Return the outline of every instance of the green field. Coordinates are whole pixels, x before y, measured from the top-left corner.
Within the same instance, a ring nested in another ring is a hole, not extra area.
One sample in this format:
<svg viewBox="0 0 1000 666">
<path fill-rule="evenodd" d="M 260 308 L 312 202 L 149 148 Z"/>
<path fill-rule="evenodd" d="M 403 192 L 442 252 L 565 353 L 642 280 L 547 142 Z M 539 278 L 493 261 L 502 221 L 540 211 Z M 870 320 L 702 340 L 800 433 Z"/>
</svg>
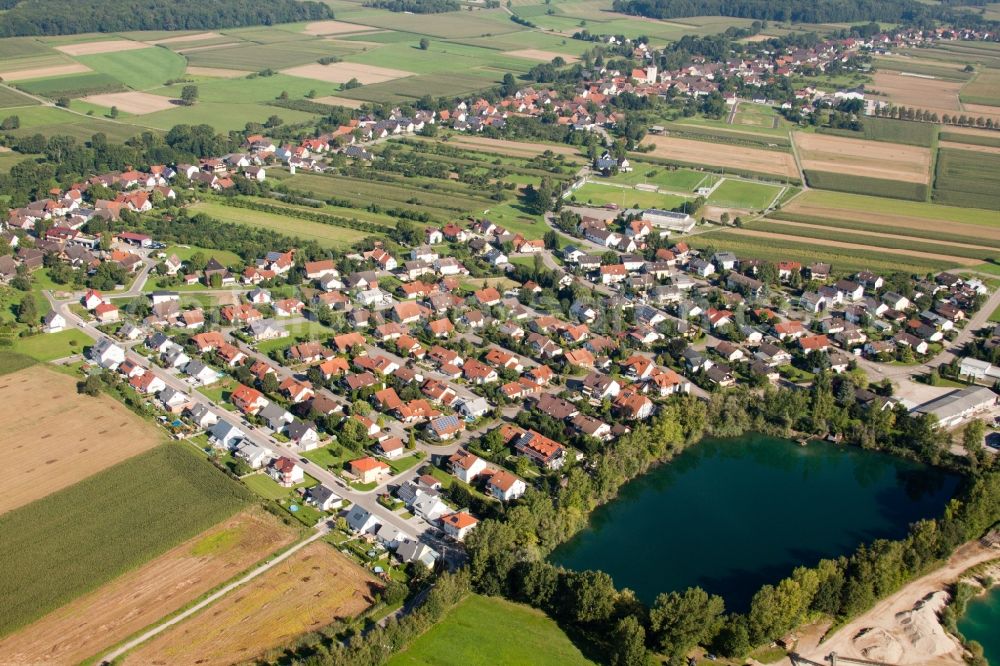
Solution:
<svg viewBox="0 0 1000 666">
<path fill-rule="evenodd" d="M 973 80 L 962 88 L 960 92 L 960 98 L 963 103 L 1000 106 L 1000 69 L 988 69 L 978 72 Z"/>
<path fill-rule="evenodd" d="M 344 56 L 360 48 L 326 40 L 304 37 L 300 35 L 293 41 L 267 44 L 243 43 L 228 47 L 214 48 L 189 52 L 185 55 L 190 66 L 225 68 L 251 72 L 263 70 L 267 68 L 278 70 L 314 62 L 325 56 Z"/>
<path fill-rule="evenodd" d="M 932 145 L 938 127 L 931 123 L 927 123 L 871 117 L 866 117 L 863 121 L 863 129 L 858 132 L 847 130 L 835 130 L 827 128 L 817 128 L 817 132 L 853 138 L 865 139 L 927 147 Z"/>
<path fill-rule="evenodd" d="M 85 346 L 89 346 L 93 343 L 93 339 L 78 329 L 69 329 L 61 332 L 49 334 L 42 333 L 27 337 L 17 338 L 11 350 L 31 357 L 39 361 L 50 361 L 78 354 L 82 354 Z"/>
<path fill-rule="evenodd" d="M 210 202 L 203 202 L 195 205 L 193 209 L 198 212 L 203 212 L 212 217 L 221 221 L 268 229 L 304 239 L 315 241 L 324 247 L 343 249 L 350 247 L 353 243 L 371 236 L 370 233 L 264 212 L 232 207 Z"/>
<path fill-rule="evenodd" d="M 808 215 L 797 213 L 791 213 L 779 210 L 770 213 L 767 219 L 771 219 L 795 222 L 816 226 L 837 229 L 863 231 L 892 235 L 909 238 L 961 243 L 977 246 L 1000 249 L 1000 241 L 986 238 L 955 234 L 945 228 L 939 231 L 892 225 L 888 225 L 836 218 Z"/>
<path fill-rule="evenodd" d="M 150 47 L 150 48 L 77 57 L 78 60 L 96 72 L 105 74 L 135 90 L 146 90 L 163 85 L 168 80 L 182 76 L 187 64 L 184 58 L 166 48 Z"/>
<path fill-rule="evenodd" d="M 950 205 L 963 206 L 993 210 L 1000 210 L 1000 155 L 947 148 L 940 148 L 938 154 L 935 171 L 933 198 L 936 202 Z"/>
<path fill-rule="evenodd" d="M 628 185 L 649 184 L 664 189 L 690 193 L 694 192 L 698 186 L 710 179 L 714 178 L 714 175 L 687 169 L 675 169 L 642 162 L 632 162 L 633 171 L 627 172 L 620 172 L 608 178 L 599 178 L 596 182 L 609 182 Z"/>
<path fill-rule="evenodd" d="M 762 210 L 768 207 L 782 191 L 782 187 L 778 186 L 731 179 L 727 178 L 707 199 L 708 203 L 715 206 L 757 210 Z"/>
<path fill-rule="evenodd" d="M 876 58 L 875 63 L 880 70 L 895 71 L 960 81 L 967 81 L 972 78 L 973 74 L 963 71 L 962 67 L 951 65 L 940 65 L 931 63 L 915 61 L 911 59 L 895 58 Z"/>
<path fill-rule="evenodd" d="M 4 564 L 4 575 L 0 580 L 0 635 L 4 635 L 162 553 L 236 512 L 252 499 L 248 491 L 205 462 L 190 446 L 179 444 L 166 444 L 130 459 L 49 496 L 0 516 L 0 559 Z"/>
<path fill-rule="evenodd" d="M 1000 225 L 1000 211 L 987 211 L 970 208 L 961 208 L 930 203 L 902 201 L 877 197 L 834 192 L 808 191 L 798 200 L 813 206 L 824 206 L 833 209 L 842 209 L 866 212 L 909 216 L 925 219 L 991 226 Z"/>
<path fill-rule="evenodd" d="M 11 88 L 4 86 L 0 86 L 0 109 L 7 109 L 13 107 L 30 106 L 38 104 L 37 101 Z"/>
<path fill-rule="evenodd" d="M 471 595 L 454 607 L 445 617 L 412 643 L 406 650 L 393 656 L 388 662 L 388 666 L 513 666 L 525 664 L 536 666 L 567 666 L 593 664 L 569 640 L 554 621 L 535 609 L 498 598 Z"/>
<path fill-rule="evenodd" d="M 996 136 L 979 135 L 943 130 L 939 134 L 940 141 L 948 141 L 967 144 L 994 147 L 1000 147 L 1000 135 Z"/>
<path fill-rule="evenodd" d="M 928 193 L 928 186 L 924 184 L 874 178 L 838 173 L 808 170 L 804 170 L 804 174 L 810 187 L 841 192 L 915 201 L 925 201 Z"/>
<path fill-rule="evenodd" d="M 87 95 L 122 91 L 127 88 L 116 78 L 108 74 L 97 72 L 75 74 L 38 79 L 17 83 L 19 88 L 29 93 L 54 99 L 61 97 L 83 97 Z"/>
<path fill-rule="evenodd" d="M 672 209 L 682 204 L 688 197 L 670 194 L 663 194 L 622 187 L 617 187 L 593 182 L 589 182 L 573 192 L 569 201 L 599 205 L 614 204 L 623 209 L 632 207 L 647 208 Z"/>
</svg>

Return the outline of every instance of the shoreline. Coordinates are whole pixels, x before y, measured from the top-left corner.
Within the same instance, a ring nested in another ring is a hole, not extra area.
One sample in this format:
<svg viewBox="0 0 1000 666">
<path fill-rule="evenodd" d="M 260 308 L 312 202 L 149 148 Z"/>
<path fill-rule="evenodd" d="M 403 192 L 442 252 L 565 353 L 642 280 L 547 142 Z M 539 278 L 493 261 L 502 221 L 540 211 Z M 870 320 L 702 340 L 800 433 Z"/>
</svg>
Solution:
<svg viewBox="0 0 1000 666">
<path fill-rule="evenodd" d="M 840 657 L 882 661 L 903 666 L 933 665 L 956 666 L 963 664 L 966 650 L 959 640 L 943 626 L 939 614 L 951 601 L 950 586 L 964 578 L 971 569 L 1000 558 L 1000 549 L 995 545 L 985 545 L 981 539 L 962 545 L 940 566 L 910 583 L 825 637 L 817 645 L 798 645 L 797 654 L 816 664 L 826 664 L 828 655 L 835 651 Z M 782 663 L 793 664 L 798 660 L 786 659 Z"/>
</svg>

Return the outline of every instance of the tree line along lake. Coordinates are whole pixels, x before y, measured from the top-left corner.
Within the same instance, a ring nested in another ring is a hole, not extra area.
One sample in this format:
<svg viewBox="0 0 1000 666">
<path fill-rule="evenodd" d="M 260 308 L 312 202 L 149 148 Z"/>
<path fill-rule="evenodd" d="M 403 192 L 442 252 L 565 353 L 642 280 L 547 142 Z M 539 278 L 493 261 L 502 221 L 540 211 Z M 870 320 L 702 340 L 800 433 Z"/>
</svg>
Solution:
<svg viewBox="0 0 1000 666">
<path fill-rule="evenodd" d="M 706 439 L 667 463 L 623 487 L 618 498 L 595 511 L 587 528 L 551 554 L 552 561 L 574 570 L 599 569 L 611 575 L 618 587 L 632 588 L 643 602 L 652 603 L 658 594 L 697 586 L 724 597 L 728 611 L 747 611 L 751 597 L 763 584 L 776 583 L 799 565 L 812 566 L 821 559 L 851 554 L 859 544 L 882 538 L 896 539 L 905 536 L 910 522 L 939 515 L 958 487 L 960 476 L 885 454 L 821 442 L 801 446 L 788 440 L 753 434 L 731 439 Z"/>
</svg>

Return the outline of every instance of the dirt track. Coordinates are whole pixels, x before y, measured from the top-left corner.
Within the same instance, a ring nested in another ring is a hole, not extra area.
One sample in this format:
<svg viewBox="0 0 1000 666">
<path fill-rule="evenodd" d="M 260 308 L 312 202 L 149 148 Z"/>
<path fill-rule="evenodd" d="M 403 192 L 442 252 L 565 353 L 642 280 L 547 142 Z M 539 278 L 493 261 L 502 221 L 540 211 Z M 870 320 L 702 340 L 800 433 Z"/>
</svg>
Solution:
<svg viewBox="0 0 1000 666">
<path fill-rule="evenodd" d="M 35 366 L 0 377 L 0 431 L 5 435 L 0 440 L 0 452 L 8 469 L 17 471 L 5 475 L 0 501 L 0 514 L 38 499 L 75 483 L 104 469 L 155 446 L 163 441 L 162 433 L 132 413 L 120 403 L 104 395 L 94 398 L 78 395 L 73 378 L 39 366 Z"/>
<path fill-rule="evenodd" d="M 248 511 L 237 515 L 169 551 L 138 569 L 53 612 L 26 628 L 0 641 L 0 664 L 75 664 L 95 655 L 168 614 L 174 612 L 292 541 L 295 533 L 264 512 Z"/>
</svg>

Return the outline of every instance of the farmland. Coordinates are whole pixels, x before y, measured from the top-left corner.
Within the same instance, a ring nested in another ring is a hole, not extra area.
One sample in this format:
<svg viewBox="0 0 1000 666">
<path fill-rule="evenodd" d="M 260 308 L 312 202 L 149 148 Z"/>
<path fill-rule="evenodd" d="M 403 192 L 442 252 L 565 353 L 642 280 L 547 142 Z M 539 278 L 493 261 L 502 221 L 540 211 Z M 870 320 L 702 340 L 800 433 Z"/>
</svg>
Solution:
<svg viewBox="0 0 1000 666">
<path fill-rule="evenodd" d="M 168 443 L 134 457 L 53 494 L 0 516 L 0 558 L 5 564 L 5 575 L 0 581 L 0 636 L 19 629 L 49 612 L 161 554 L 238 511 L 251 497 L 248 491 L 200 459 L 190 447 Z"/>
<path fill-rule="evenodd" d="M 987 105 L 996 107 L 1000 106 L 1000 70 L 994 69 L 986 69 L 976 74 L 973 80 L 961 89 L 961 101 L 966 104 Z M 996 108 L 994 113 L 1000 113 L 1000 108 Z"/>
<path fill-rule="evenodd" d="M 800 154 L 804 170 L 843 174 L 866 179 L 897 180 L 916 183 L 929 183 L 930 150 L 916 146 L 878 142 L 801 132 L 795 132 L 793 136 Z"/>
<path fill-rule="evenodd" d="M 798 178 L 798 172 L 792 154 L 742 146 L 730 146 L 723 150 L 713 144 L 697 140 L 676 138 L 671 136 L 650 136 L 645 140 L 654 146 L 654 150 L 647 154 L 684 165 L 691 164 L 702 164 L 718 167 L 768 174 L 790 178 Z"/>
<path fill-rule="evenodd" d="M 0 378 L 0 429 L 5 434 L 0 449 L 7 461 L 20 471 L 7 479 L 0 501 L 0 513 L 12 510 L 63 488 L 154 446 L 162 440 L 161 434 L 153 427 L 107 396 L 81 401 L 72 378 L 37 365 Z M 23 418 L 26 413 L 32 413 L 32 419 Z"/>
<path fill-rule="evenodd" d="M 97 654 L 155 621 L 179 609 L 292 541 L 297 533 L 261 510 L 249 510 L 238 514 L 182 543 L 144 565 L 51 613 L 28 627 L 0 641 L 0 663 L 78 663 Z"/>
<path fill-rule="evenodd" d="M 937 132 L 936 125 L 929 123 L 913 122 L 877 117 L 865 117 L 862 130 L 858 132 L 847 130 L 835 130 L 827 128 L 818 128 L 822 133 L 861 139 L 917 146 L 930 147 Z"/>
<path fill-rule="evenodd" d="M 538 610 L 498 598 L 470 595 L 451 610 L 444 618 L 416 640 L 407 649 L 388 660 L 389 666 L 484 666 L 526 664 L 564 666 L 591 664 L 569 640 L 554 621 Z M 515 635 L 518 640 L 510 640 Z"/>
<path fill-rule="evenodd" d="M 227 595 L 209 607 L 141 646 L 125 657 L 124 664 L 176 663 L 227 664 L 248 660 L 270 648 L 287 643 L 300 634 L 318 629 L 340 618 L 354 617 L 372 604 L 379 584 L 365 571 L 325 543 L 317 542 L 308 546 L 245 586 Z"/>
<path fill-rule="evenodd" d="M 220 221 L 264 228 L 299 237 L 305 240 L 313 240 L 325 247 L 340 249 L 348 247 L 355 242 L 371 235 L 367 233 L 270 213 L 233 207 L 211 202 L 202 202 L 194 205 L 193 210 L 204 213 Z"/>
<path fill-rule="evenodd" d="M 937 162 L 933 194 L 934 200 L 945 204 L 966 206 L 994 210 L 1000 209 L 1000 154 L 989 154 L 978 151 L 961 150 L 950 148 L 940 148 Z"/>
<path fill-rule="evenodd" d="M 959 92 L 963 85 L 962 81 L 927 78 L 920 76 L 908 76 L 902 73 L 889 71 L 877 71 L 874 76 L 872 87 L 887 98 L 891 103 L 910 107 L 927 108 L 931 110 L 956 111 L 960 109 Z"/>
</svg>

